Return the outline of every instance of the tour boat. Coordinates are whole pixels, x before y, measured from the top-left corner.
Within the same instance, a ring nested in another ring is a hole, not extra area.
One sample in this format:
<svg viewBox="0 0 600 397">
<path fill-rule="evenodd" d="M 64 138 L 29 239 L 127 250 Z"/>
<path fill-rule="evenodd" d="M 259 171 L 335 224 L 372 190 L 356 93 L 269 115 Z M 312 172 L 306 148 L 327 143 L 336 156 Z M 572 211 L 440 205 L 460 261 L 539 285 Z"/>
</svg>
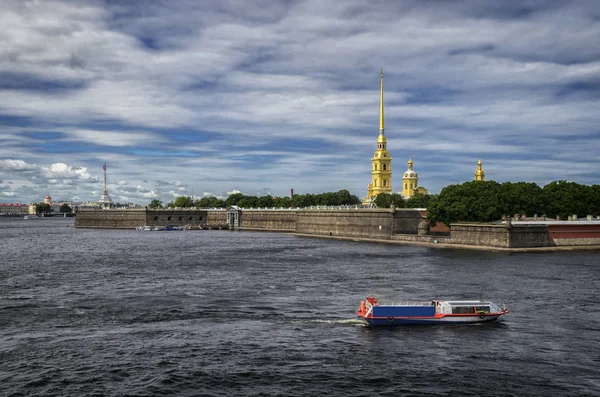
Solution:
<svg viewBox="0 0 600 397">
<path fill-rule="evenodd" d="M 436 300 L 425 302 L 390 304 L 380 304 L 375 297 L 368 297 L 362 301 L 356 314 L 370 325 L 377 326 L 388 325 L 422 324 L 455 324 L 478 323 L 495 321 L 501 316 L 508 313 L 507 309 L 492 302 L 479 300 L 457 301 Z"/>
</svg>

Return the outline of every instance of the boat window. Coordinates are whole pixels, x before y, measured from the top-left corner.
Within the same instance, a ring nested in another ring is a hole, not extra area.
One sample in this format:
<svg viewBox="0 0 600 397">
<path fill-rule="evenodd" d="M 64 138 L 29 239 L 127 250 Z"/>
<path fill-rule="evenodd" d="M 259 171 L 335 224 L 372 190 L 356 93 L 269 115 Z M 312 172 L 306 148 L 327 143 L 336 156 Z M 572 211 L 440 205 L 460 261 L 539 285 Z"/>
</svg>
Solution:
<svg viewBox="0 0 600 397">
<path fill-rule="evenodd" d="M 476 306 L 476 310 L 477 312 L 481 311 L 490 312 L 490 307 L 488 306 Z"/>
<path fill-rule="evenodd" d="M 453 306 L 452 309 L 452 313 L 455 314 L 466 314 L 475 313 L 475 307 L 473 306 Z"/>
</svg>

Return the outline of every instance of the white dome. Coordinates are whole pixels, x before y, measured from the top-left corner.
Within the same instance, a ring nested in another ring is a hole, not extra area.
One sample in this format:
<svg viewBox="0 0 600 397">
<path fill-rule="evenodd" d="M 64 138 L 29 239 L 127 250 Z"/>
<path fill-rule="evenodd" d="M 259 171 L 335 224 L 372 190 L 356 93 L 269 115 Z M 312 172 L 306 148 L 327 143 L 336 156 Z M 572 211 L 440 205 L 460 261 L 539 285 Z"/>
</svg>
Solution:
<svg viewBox="0 0 600 397">
<path fill-rule="evenodd" d="M 417 173 L 412 170 L 408 170 L 404 173 L 403 177 L 406 178 L 416 178 L 418 177 Z"/>
</svg>

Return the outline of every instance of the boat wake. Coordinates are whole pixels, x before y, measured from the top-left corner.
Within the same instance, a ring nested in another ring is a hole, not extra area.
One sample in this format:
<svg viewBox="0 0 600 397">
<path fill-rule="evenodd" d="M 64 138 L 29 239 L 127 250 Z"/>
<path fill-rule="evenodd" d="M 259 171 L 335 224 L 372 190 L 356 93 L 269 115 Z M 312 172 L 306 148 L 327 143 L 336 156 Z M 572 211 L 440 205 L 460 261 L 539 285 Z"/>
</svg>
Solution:
<svg viewBox="0 0 600 397">
<path fill-rule="evenodd" d="M 300 323 L 310 323 L 331 324 L 343 324 L 356 325 L 365 326 L 366 324 L 363 320 L 356 318 L 351 319 L 317 319 L 303 320 L 295 321 L 293 322 Z"/>
</svg>

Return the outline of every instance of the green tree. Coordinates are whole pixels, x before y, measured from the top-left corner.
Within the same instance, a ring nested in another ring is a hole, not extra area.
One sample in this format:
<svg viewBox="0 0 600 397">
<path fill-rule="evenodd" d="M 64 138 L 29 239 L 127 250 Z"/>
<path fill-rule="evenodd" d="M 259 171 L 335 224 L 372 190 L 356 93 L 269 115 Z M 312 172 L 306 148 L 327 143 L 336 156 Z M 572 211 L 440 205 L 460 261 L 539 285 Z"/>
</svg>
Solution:
<svg viewBox="0 0 600 397">
<path fill-rule="evenodd" d="M 235 194 L 231 194 L 225 201 L 225 206 L 228 207 L 235 205 L 238 205 L 238 202 L 244 198 L 244 195 L 241 193 L 233 193 Z"/>
<path fill-rule="evenodd" d="M 303 208 L 311 206 L 317 205 L 316 199 L 315 195 L 309 194 L 306 194 L 302 195 L 294 195 L 293 199 L 291 201 L 293 206 L 299 208 Z"/>
<path fill-rule="evenodd" d="M 51 205 L 41 202 L 34 204 L 36 208 L 36 213 L 39 214 L 49 214 L 53 211 L 52 210 L 50 206 Z"/>
<path fill-rule="evenodd" d="M 404 198 L 401 194 L 397 193 L 392 193 L 391 196 L 391 205 L 394 205 L 394 207 L 399 208 L 404 208 L 406 205 L 405 199 Z"/>
<path fill-rule="evenodd" d="M 582 216 L 587 215 L 590 205 L 590 193 L 593 189 L 588 186 L 562 180 L 549 183 L 543 187 L 543 195 L 546 205 L 547 215 L 553 217 L 558 215 L 564 219 L 568 216 L 573 214 Z"/>
<path fill-rule="evenodd" d="M 163 208 L 163 204 L 161 200 L 155 199 L 148 204 L 148 208 L 154 209 L 158 209 Z"/>
<path fill-rule="evenodd" d="M 494 181 L 474 181 L 464 183 L 461 185 L 450 185 L 445 187 L 438 196 L 432 198 L 428 206 L 428 219 L 433 226 L 438 222 L 442 222 L 449 226 L 451 223 L 463 221 L 472 222 L 487 222 L 500 219 L 502 215 L 502 207 L 500 185 Z"/>
<path fill-rule="evenodd" d="M 244 196 L 243 198 L 238 201 L 237 205 L 242 208 L 253 208 L 257 207 L 257 202 L 258 198 L 254 196 Z"/>
<path fill-rule="evenodd" d="M 206 196 L 195 201 L 194 206 L 198 208 L 221 208 L 225 206 L 224 202 L 225 201 L 220 199 L 215 196 Z"/>
<path fill-rule="evenodd" d="M 276 197 L 273 201 L 273 206 L 277 208 L 288 208 L 292 206 L 292 203 L 290 197 L 284 196 L 282 197 Z"/>
<path fill-rule="evenodd" d="M 344 189 L 335 193 L 335 204 L 332 205 L 353 205 L 360 204 L 360 199 L 356 196 L 351 194 L 348 190 Z"/>
<path fill-rule="evenodd" d="M 427 208 L 433 196 L 429 194 L 419 193 L 415 193 L 413 196 L 406 200 L 405 207 L 408 208 Z"/>
<path fill-rule="evenodd" d="M 174 207 L 179 208 L 189 208 L 194 206 L 194 203 L 192 198 L 188 196 L 180 196 L 175 199 L 174 203 Z"/>
<path fill-rule="evenodd" d="M 502 203 L 501 207 L 503 213 L 510 216 L 514 214 L 526 214 L 530 216 L 537 214 L 542 215 L 545 210 L 543 191 L 536 183 L 522 182 L 513 183 L 509 182 L 505 182 L 500 185 L 500 199 Z"/>
<path fill-rule="evenodd" d="M 59 212 L 64 214 L 64 213 L 68 214 L 72 213 L 72 209 L 68 204 L 64 203 L 60 206 L 59 211 Z"/>
<path fill-rule="evenodd" d="M 588 200 L 587 198 L 588 206 L 588 212 L 586 215 L 600 216 L 600 185 L 597 184 L 590 186 L 588 193 Z"/>
<path fill-rule="evenodd" d="M 175 206 L 174 202 L 172 201 L 170 202 L 168 202 L 165 206 L 165 208 L 174 208 Z"/>
<path fill-rule="evenodd" d="M 392 206 L 402 208 L 405 206 L 405 201 L 401 194 L 395 193 L 390 194 L 386 193 L 381 193 L 375 197 L 375 205 L 379 208 L 389 208 Z"/>
<path fill-rule="evenodd" d="M 273 207 L 274 203 L 274 200 L 272 196 L 268 195 L 260 197 L 259 197 L 256 202 L 256 206 L 259 207 L 264 208 L 268 208 Z"/>
<path fill-rule="evenodd" d="M 385 193 L 381 193 L 376 196 L 374 201 L 375 205 L 379 208 L 390 208 L 391 202 L 392 204 L 392 199 L 391 194 Z"/>
</svg>

